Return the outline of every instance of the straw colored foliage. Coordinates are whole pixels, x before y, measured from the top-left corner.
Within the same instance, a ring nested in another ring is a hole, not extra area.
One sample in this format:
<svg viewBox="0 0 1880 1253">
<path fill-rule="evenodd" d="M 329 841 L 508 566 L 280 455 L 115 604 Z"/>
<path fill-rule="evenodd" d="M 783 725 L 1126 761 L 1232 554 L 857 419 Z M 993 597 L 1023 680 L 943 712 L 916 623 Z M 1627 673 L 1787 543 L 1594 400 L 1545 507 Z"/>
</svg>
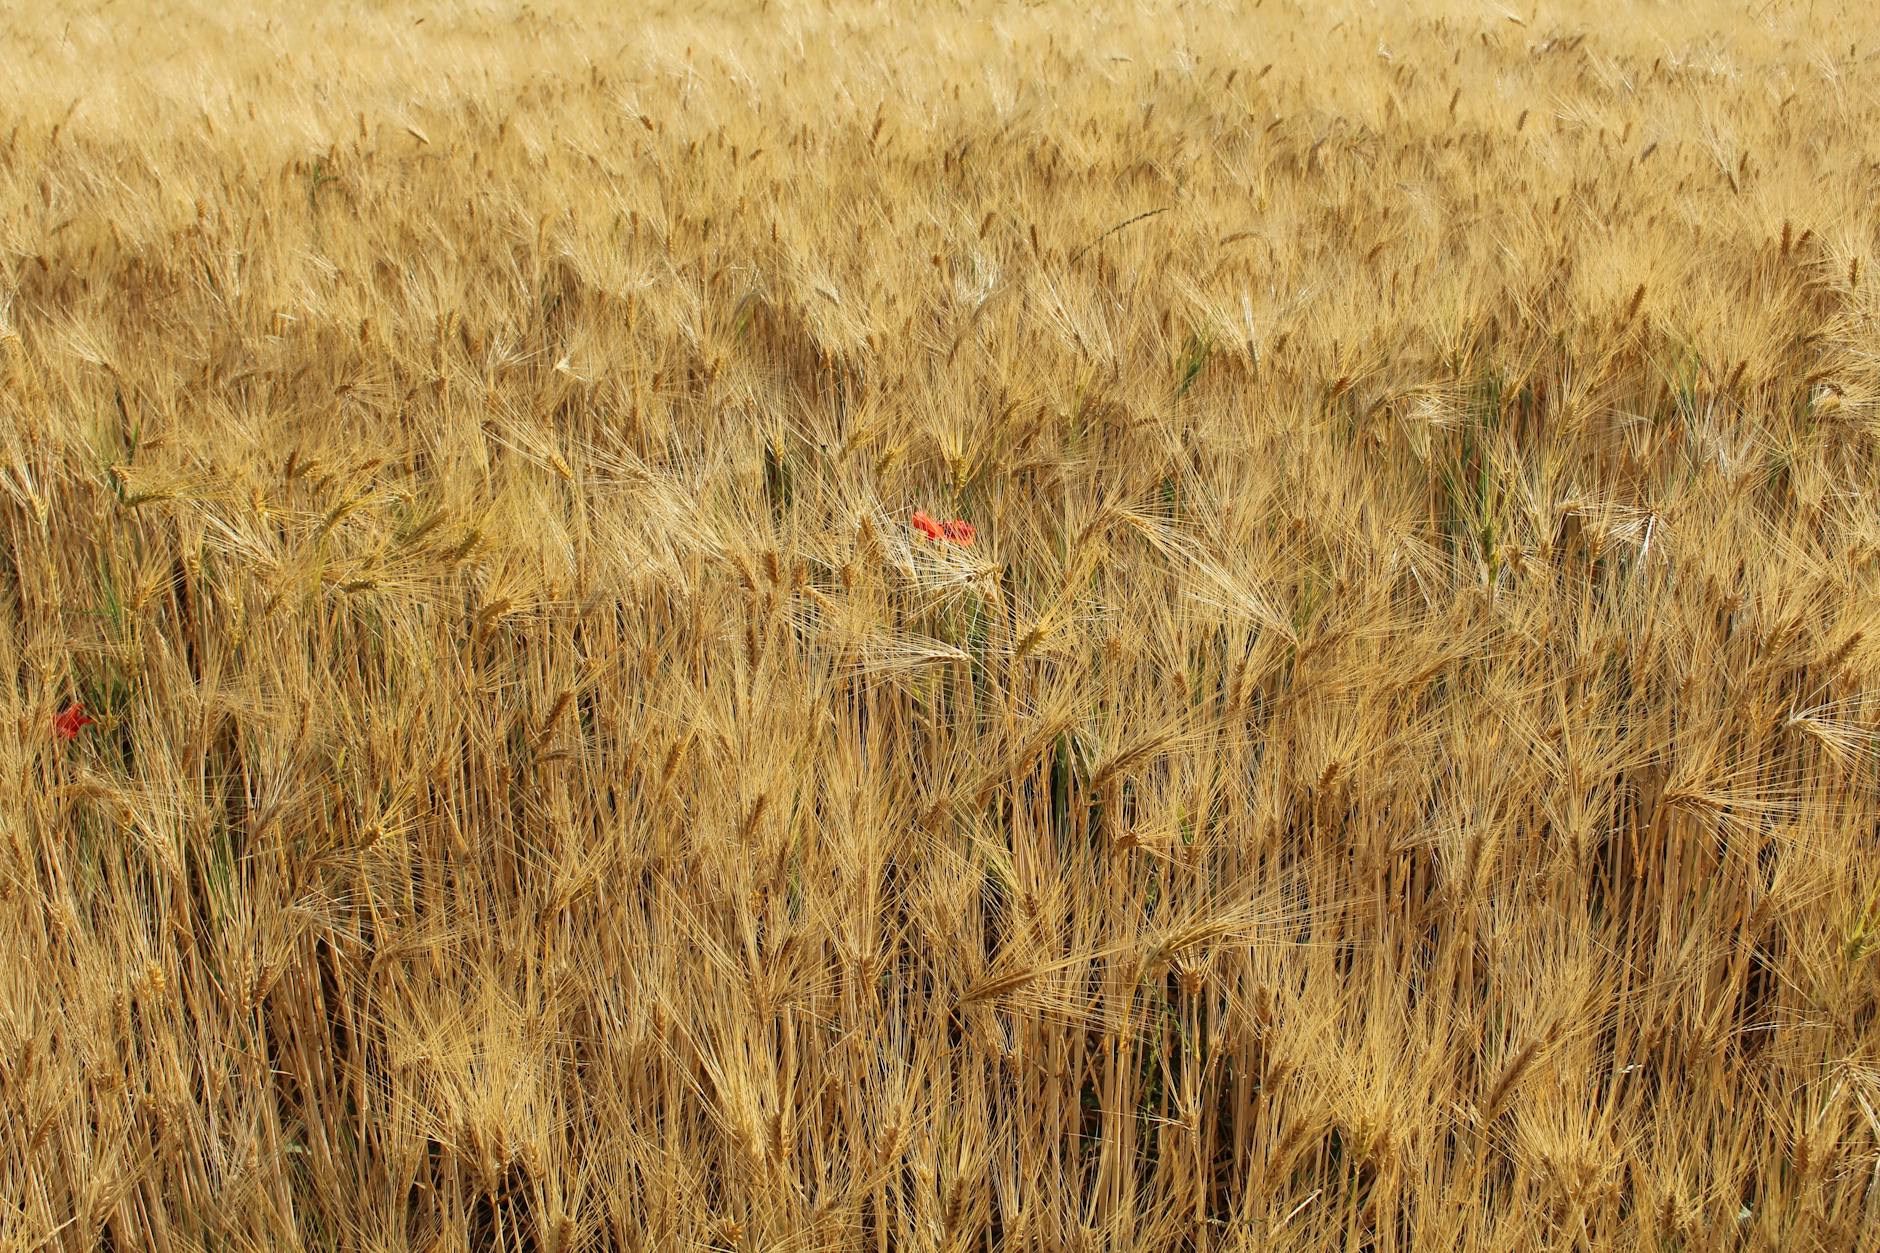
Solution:
<svg viewBox="0 0 1880 1253">
<path fill-rule="evenodd" d="M 1880 1249 L 1880 163 L 1880 20 L 1856 3 L 1358 3 L 687 3 L 118 3 L 0 8 L 0 1080 L 0 1249 L 904 1253 L 919 1251 Z"/>
</svg>

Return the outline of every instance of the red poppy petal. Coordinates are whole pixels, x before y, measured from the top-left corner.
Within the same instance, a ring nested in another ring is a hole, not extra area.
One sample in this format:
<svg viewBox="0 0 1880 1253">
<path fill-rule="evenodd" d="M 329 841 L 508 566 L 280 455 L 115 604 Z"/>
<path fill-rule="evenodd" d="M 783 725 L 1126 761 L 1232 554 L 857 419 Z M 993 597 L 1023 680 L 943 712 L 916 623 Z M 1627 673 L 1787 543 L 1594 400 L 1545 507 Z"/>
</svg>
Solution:
<svg viewBox="0 0 1880 1253">
<path fill-rule="evenodd" d="M 74 740 L 83 727 L 96 723 L 79 704 L 68 707 L 54 718 L 54 730 L 59 737 L 66 740 Z"/>
</svg>

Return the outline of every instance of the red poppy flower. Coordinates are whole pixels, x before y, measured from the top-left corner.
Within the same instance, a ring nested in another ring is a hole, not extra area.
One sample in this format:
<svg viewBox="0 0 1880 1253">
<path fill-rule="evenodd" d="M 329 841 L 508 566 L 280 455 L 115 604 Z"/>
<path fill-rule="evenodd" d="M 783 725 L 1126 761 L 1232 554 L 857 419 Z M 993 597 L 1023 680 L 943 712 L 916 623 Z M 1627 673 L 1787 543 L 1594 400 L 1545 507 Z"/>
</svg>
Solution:
<svg viewBox="0 0 1880 1253">
<path fill-rule="evenodd" d="M 976 528 L 966 521 L 958 519 L 945 523 L 942 528 L 945 538 L 962 546 L 971 546 L 976 538 Z"/>
<path fill-rule="evenodd" d="M 54 718 L 54 731 L 60 738 L 68 741 L 76 738 L 83 727 L 95 724 L 95 720 L 86 712 L 81 704 L 73 703 Z"/>
<path fill-rule="evenodd" d="M 911 516 L 910 521 L 911 526 L 931 541 L 946 540 L 962 546 L 970 546 L 976 540 L 976 528 L 970 523 L 960 519 L 956 519 L 942 523 L 923 510 L 915 510 Z"/>
</svg>

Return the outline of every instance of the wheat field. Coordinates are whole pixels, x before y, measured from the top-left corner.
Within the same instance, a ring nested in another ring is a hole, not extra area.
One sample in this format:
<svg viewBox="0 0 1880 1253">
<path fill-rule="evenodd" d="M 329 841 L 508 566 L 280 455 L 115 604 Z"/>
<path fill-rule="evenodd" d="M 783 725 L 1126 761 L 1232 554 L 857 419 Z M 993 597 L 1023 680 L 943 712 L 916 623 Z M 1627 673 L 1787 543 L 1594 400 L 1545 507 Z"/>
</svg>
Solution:
<svg viewBox="0 0 1880 1253">
<path fill-rule="evenodd" d="M 0 1249 L 97 1252 L 1105 1251 L 1874 1250 L 1880 1229 L 1880 16 L 1853 2 L 935 3 L 116 2 L 0 11 L 0 922 Z"/>
</svg>

